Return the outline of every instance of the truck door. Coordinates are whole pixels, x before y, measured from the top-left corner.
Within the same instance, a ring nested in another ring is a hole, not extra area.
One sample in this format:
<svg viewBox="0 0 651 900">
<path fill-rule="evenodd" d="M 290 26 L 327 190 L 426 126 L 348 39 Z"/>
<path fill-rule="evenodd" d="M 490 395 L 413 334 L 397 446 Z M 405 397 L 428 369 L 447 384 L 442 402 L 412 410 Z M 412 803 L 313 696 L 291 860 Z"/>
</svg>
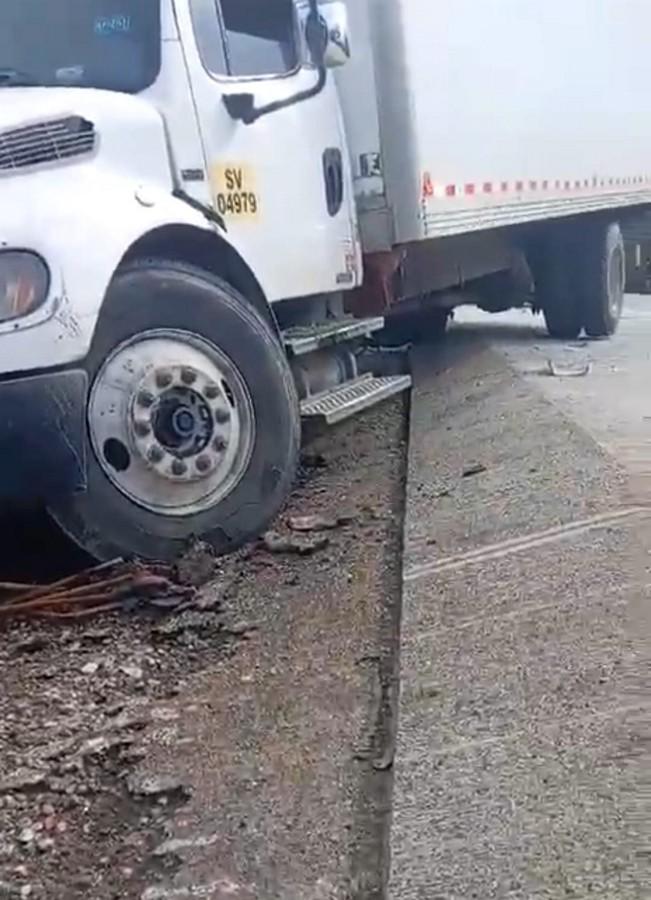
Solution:
<svg viewBox="0 0 651 900">
<path fill-rule="evenodd" d="M 230 117 L 223 100 L 224 94 L 253 94 L 256 107 L 294 96 L 314 85 L 318 73 L 305 63 L 306 53 L 293 0 L 189 0 L 177 0 L 177 17 L 202 138 L 212 203 L 227 223 L 228 237 L 256 274 L 269 300 L 333 291 L 354 286 L 358 279 L 356 226 L 347 151 L 337 92 L 331 75 L 322 93 L 267 115 L 248 125 Z"/>
</svg>

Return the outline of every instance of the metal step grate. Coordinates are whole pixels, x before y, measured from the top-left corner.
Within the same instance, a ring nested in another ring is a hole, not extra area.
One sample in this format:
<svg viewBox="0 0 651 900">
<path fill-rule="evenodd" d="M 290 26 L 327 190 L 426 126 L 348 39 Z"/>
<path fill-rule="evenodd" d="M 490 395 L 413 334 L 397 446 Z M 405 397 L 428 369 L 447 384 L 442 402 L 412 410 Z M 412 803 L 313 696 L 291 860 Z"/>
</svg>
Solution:
<svg viewBox="0 0 651 900">
<path fill-rule="evenodd" d="M 304 418 L 320 419 L 330 426 L 411 387 L 411 376 L 405 375 L 386 377 L 376 377 L 369 375 L 346 383 L 327 393 L 303 401 L 301 405 L 301 413 Z"/>
<path fill-rule="evenodd" d="M 288 351 L 295 356 L 313 352 L 324 347 L 366 336 L 383 328 L 384 324 L 384 317 L 361 319 L 348 318 L 332 320 L 316 324 L 291 327 L 283 332 L 283 341 Z"/>
</svg>

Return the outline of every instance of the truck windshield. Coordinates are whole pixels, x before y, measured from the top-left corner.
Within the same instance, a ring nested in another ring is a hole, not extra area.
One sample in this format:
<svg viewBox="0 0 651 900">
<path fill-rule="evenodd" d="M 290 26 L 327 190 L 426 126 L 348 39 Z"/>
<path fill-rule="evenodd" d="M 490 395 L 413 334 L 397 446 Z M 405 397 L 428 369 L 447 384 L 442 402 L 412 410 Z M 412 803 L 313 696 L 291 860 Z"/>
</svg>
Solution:
<svg viewBox="0 0 651 900">
<path fill-rule="evenodd" d="M 159 0 L 0 0 L 0 88 L 25 85 L 66 86 L 97 88 L 122 92 L 137 93 L 152 84 L 159 72 L 161 32 Z"/>
</svg>

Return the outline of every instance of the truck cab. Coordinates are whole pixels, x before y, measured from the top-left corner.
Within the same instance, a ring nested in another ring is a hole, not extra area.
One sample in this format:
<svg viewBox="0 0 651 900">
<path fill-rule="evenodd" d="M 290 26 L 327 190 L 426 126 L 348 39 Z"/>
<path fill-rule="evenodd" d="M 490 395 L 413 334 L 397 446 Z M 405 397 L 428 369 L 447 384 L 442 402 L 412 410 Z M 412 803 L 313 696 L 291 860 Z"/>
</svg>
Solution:
<svg viewBox="0 0 651 900">
<path fill-rule="evenodd" d="M 75 541 L 99 559 L 125 555 L 173 558 L 190 538 L 204 536 L 220 551 L 231 550 L 261 531 L 281 505 L 291 484 L 298 453 L 301 407 L 357 380 L 354 355 L 326 347 L 365 330 L 343 318 L 342 293 L 361 282 L 361 258 L 349 163 L 337 93 L 329 68 L 347 60 L 345 7 L 340 3 L 294 3 L 290 0 L 136 0 L 117 6 L 110 0 L 5 0 L 0 9 L 0 403 L 2 407 L 0 498 L 39 499 Z"/>
</svg>

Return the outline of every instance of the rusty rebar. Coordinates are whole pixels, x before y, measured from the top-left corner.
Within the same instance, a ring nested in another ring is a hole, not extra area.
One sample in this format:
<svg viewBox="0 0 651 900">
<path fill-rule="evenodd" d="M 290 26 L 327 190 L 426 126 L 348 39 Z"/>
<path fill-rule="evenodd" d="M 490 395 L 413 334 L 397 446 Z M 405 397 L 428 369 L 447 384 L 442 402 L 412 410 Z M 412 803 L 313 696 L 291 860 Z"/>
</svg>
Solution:
<svg viewBox="0 0 651 900">
<path fill-rule="evenodd" d="M 154 602 L 157 597 L 178 599 L 179 603 L 192 597 L 194 589 L 177 582 L 173 567 L 161 563 L 148 565 L 138 562 L 126 562 L 120 559 L 105 563 L 56 581 L 48 585 L 0 584 L 0 591 L 10 595 L 0 600 L 0 619 L 25 615 L 58 619 L 77 619 L 120 609 L 130 599 Z"/>
</svg>

